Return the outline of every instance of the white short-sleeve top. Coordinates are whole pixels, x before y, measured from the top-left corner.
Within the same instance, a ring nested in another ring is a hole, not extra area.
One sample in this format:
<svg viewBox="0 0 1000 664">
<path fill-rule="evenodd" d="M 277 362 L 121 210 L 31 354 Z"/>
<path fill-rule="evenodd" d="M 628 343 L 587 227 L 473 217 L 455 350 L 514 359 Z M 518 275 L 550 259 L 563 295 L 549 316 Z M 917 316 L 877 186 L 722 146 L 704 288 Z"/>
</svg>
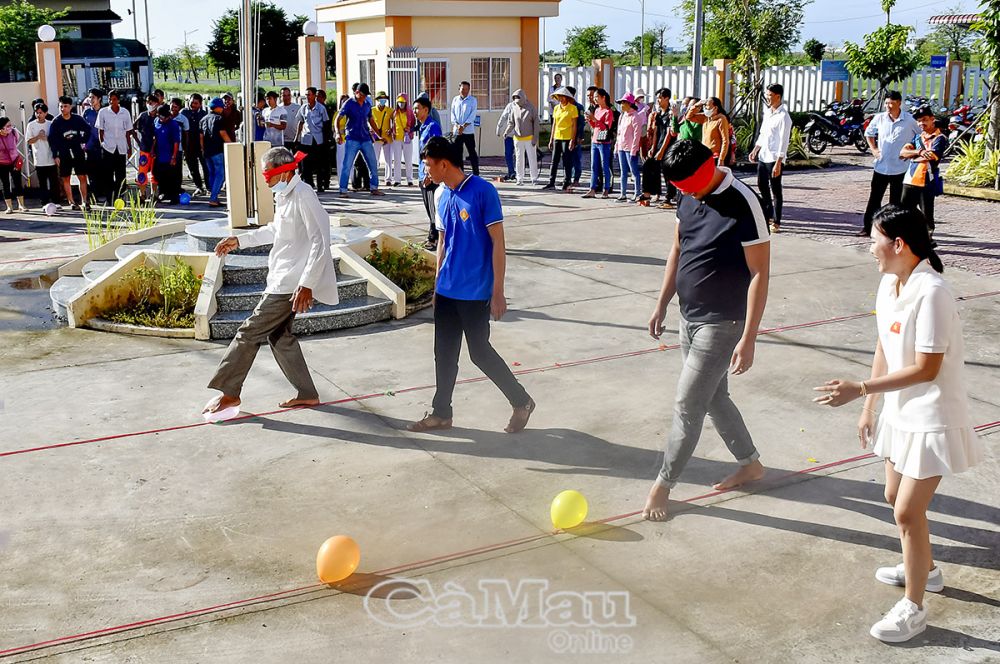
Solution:
<svg viewBox="0 0 1000 664">
<path fill-rule="evenodd" d="M 883 414 L 889 424 L 899 430 L 909 432 L 937 432 L 970 426 L 964 377 L 964 348 L 961 322 L 952 290 L 941 276 L 924 260 L 915 268 L 896 296 L 897 276 L 885 275 L 880 284 L 876 302 L 876 317 L 879 336 L 890 373 L 915 364 L 916 353 L 944 353 L 944 358 L 939 373 L 933 381 L 921 383 L 904 389 L 885 393 L 885 408 Z"/>
</svg>

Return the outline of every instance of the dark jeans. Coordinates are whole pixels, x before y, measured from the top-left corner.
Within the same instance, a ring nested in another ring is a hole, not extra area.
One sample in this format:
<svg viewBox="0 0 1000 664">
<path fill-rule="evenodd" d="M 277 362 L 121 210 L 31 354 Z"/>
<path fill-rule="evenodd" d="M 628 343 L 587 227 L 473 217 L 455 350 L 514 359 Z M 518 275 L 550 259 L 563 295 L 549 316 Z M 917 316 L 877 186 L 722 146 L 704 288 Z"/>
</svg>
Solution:
<svg viewBox="0 0 1000 664">
<path fill-rule="evenodd" d="M 464 152 L 467 151 L 469 156 L 469 160 L 472 166 L 473 174 L 479 175 L 479 157 L 476 148 L 476 142 L 474 133 L 464 133 L 455 137 L 454 142 L 457 153 L 461 162 L 464 171 Z"/>
<path fill-rule="evenodd" d="M 676 187 L 669 179 L 667 174 L 665 166 L 662 172 L 662 176 L 665 182 L 666 199 L 669 201 L 676 201 L 678 198 L 678 191 Z"/>
<path fill-rule="evenodd" d="M 439 233 L 436 227 L 436 218 L 434 202 L 435 192 L 439 185 L 432 182 L 426 188 L 422 182 L 420 184 L 420 190 L 423 203 L 429 219 L 429 230 L 427 240 L 434 243 L 438 242 Z"/>
<path fill-rule="evenodd" d="M 506 137 L 504 140 L 505 161 L 507 169 L 507 176 L 511 178 L 515 177 L 514 141 L 514 137 Z"/>
<path fill-rule="evenodd" d="M 39 184 L 39 197 L 40 201 L 43 206 L 51 202 L 57 202 L 61 199 L 62 191 L 58 176 L 57 168 L 54 164 L 50 166 L 42 166 L 36 167 L 36 173 Z"/>
<path fill-rule="evenodd" d="M 452 418 L 452 398 L 458 372 L 458 363 L 464 334 L 472 361 L 503 393 L 513 408 L 522 407 L 529 403 L 530 397 L 513 374 L 507 364 L 489 343 L 490 327 L 490 305 L 488 300 L 458 300 L 437 294 L 434 303 L 436 390 L 433 401 L 433 415 L 446 419 Z"/>
<path fill-rule="evenodd" d="M 22 175 L 20 170 L 15 170 L 13 164 L 7 164 L 5 165 L 0 165 L 0 190 L 2 188 L 3 198 L 8 200 L 14 197 L 18 197 L 23 196 L 23 190 L 21 182 Z"/>
<path fill-rule="evenodd" d="M 351 179 L 351 184 L 354 189 L 360 191 L 368 191 L 371 185 L 370 176 L 367 163 L 362 153 L 358 152 L 355 158 L 355 163 Z"/>
<path fill-rule="evenodd" d="M 642 187 L 643 193 L 652 196 L 660 196 L 663 192 L 662 181 L 663 177 L 662 170 L 662 160 L 658 160 L 648 157 L 642 165 Z"/>
<path fill-rule="evenodd" d="M 206 161 L 204 156 L 200 154 L 194 155 L 185 153 L 185 159 L 192 179 L 197 189 L 205 190 L 205 184 L 208 179 L 208 171 Z M 202 175 L 204 172 L 204 181 Z"/>
<path fill-rule="evenodd" d="M 571 158 L 571 168 L 570 179 L 572 183 L 576 184 L 580 182 L 582 174 L 582 148 L 578 143 L 574 149 L 570 152 Z"/>
<path fill-rule="evenodd" d="M 923 187 L 904 184 L 900 204 L 904 207 L 914 210 L 918 210 L 922 212 L 927 222 L 929 232 L 932 234 L 935 228 L 934 217 L 934 200 L 935 196 L 932 188 L 928 186 Z"/>
<path fill-rule="evenodd" d="M 332 140 L 331 142 L 322 144 L 320 147 L 321 158 L 319 159 L 317 175 L 317 187 L 319 191 L 326 191 L 330 188 L 331 174 L 332 170 L 331 151 Z"/>
<path fill-rule="evenodd" d="M 113 203 L 113 201 L 124 195 L 125 182 L 126 176 L 126 155 L 121 153 L 112 153 L 105 150 L 103 157 L 103 162 L 106 172 L 105 190 L 107 197 L 107 201 Z"/>
<path fill-rule="evenodd" d="M 307 155 L 302 162 L 301 169 L 301 179 L 315 189 L 317 185 L 317 179 L 321 184 L 325 166 L 327 152 L 327 145 L 314 143 L 309 145 L 302 145 L 301 149 Z M 327 170 L 327 186 L 329 177 Z"/>
<path fill-rule="evenodd" d="M 88 194 L 91 199 L 96 200 L 105 195 L 108 190 L 109 173 L 107 169 L 107 165 L 103 161 L 103 157 L 104 149 L 99 147 L 96 149 L 90 149 L 86 153 L 88 178 Z"/>
<path fill-rule="evenodd" d="M 564 172 L 563 188 L 568 187 L 572 181 L 573 154 L 568 148 L 570 141 L 566 140 L 555 140 L 551 158 L 550 176 L 549 185 L 554 187 L 560 163 L 563 166 Z"/>
<path fill-rule="evenodd" d="M 887 188 L 889 189 L 889 204 L 899 204 L 901 200 L 903 180 L 905 174 L 887 175 L 873 172 L 870 195 L 863 220 L 865 233 L 870 234 L 872 226 L 872 219 L 874 215 L 882 206 L 883 197 Z"/>
<path fill-rule="evenodd" d="M 782 184 L 780 175 L 776 178 L 772 176 L 774 163 L 759 161 L 757 167 L 757 179 L 759 192 L 762 200 L 765 219 L 772 220 L 780 226 L 783 202 Z"/>
<path fill-rule="evenodd" d="M 174 204 L 178 202 L 181 183 L 179 165 L 172 165 L 168 162 L 166 163 L 155 161 L 153 167 L 153 174 L 157 184 L 159 197 Z"/>
</svg>

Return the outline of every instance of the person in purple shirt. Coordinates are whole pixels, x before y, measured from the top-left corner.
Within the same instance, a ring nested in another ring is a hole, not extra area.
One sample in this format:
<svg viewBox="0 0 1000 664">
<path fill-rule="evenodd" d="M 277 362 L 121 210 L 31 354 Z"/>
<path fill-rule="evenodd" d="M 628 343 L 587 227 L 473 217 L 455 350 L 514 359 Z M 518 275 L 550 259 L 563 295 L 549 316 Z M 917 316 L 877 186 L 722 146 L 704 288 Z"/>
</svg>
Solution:
<svg viewBox="0 0 1000 664">
<path fill-rule="evenodd" d="M 180 158 L 179 154 L 182 137 L 181 125 L 172 116 L 171 110 L 168 105 L 164 104 L 157 109 L 157 119 L 154 125 L 154 137 L 152 151 L 154 156 L 153 175 L 158 194 L 157 199 L 161 202 L 173 205 L 178 205 L 179 201 L 181 183 L 177 166 Z"/>
</svg>

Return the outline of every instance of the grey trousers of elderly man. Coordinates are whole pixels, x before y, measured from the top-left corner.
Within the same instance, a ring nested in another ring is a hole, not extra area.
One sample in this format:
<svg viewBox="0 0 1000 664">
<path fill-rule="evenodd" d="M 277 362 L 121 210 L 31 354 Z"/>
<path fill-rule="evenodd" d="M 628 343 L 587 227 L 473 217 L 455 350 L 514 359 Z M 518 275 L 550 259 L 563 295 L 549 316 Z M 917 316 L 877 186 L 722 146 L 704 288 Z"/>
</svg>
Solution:
<svg viewBox="0 0 1000 664">
<path fill-rule="evenodd" d="M 728 448 L 740 465 L 749 465 L 760 457 L 738 408 L 729 396 L 727 374 L 733 352 L 743 333 L 744 321 L 727 321 L 716 323 L 691 322 L 681 319 L 679 324 L 681 353 L 683 365 L 677 388 L 672 426 L 657 482 L 672 489 L 699 442 L 706 414 L 710 418 Z"/>
<path fill-rule="evenodd" d="M 298 339 L 292 334 L 292 325 L 295 315 L 292 306 L 292 294 L 265 294 L 249 317 L 238 330 L 208 387 L 220 391 L 226 396 L 239 397 L 246 377 L 252 366 L 260 345 L 266 341 L 271 347 L 274 358 L 284 375 L 297 391 L 296 399 L 318 399 L 318 393 L 307 366 Z"/>
</svg>

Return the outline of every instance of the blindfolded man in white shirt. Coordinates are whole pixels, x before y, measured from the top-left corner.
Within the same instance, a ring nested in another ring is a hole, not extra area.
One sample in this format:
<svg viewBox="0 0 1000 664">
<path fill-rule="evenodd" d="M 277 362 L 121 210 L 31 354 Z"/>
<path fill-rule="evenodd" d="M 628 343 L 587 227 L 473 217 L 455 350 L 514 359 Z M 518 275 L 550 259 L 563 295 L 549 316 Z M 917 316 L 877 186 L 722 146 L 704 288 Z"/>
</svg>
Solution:
<svg viewBox="0 0 1000 664">
<path fill-rule="evenodd" d="M 339 303 L 335 268 L 330 249 L 330 221 L 314 190 L 300 179 L 296 171 L 302 152 L 295 156 L 283 146 L 269 149 L 262 157 L 263 175 L 275 197 L 275 214 L 273 222 L 256 230 L 221 240 L 216 247 L 216 254 L 221 257 L 233 250 L 271 244 L 268 260 L 268 274 L 265 292 L 250 318 L 239 329 L 209 386 L 223 393 L 206 404 L 203 414 L 214 413 L 239 406 L 242 385 L 253 363 L 259 345 L 267 340 L 282 372 L 297 391 L 296 396 L 278 405 L 283 408 L 318 405 L 319 396 L 292 328 L 295 315 L 305 313 L 312 307 L 314 298 L 330 306 Z"/>
<path fill-rule="evenodd" d="M 749 156 L 750 162 L 758 162 L 758 186 L 763 203 L 764 213 L 769 222 L 771 232 L 776 233 L 780 231 L 781 216 L 783 200 L 781 177 L 789 143 L 792 126 L 792 121 L 787 109 L 783 104 L 783 87 L 779 84 L 771 84 L 765 92 L 766 105 L 760 134 L 755 146 Z"/>
</svg>

